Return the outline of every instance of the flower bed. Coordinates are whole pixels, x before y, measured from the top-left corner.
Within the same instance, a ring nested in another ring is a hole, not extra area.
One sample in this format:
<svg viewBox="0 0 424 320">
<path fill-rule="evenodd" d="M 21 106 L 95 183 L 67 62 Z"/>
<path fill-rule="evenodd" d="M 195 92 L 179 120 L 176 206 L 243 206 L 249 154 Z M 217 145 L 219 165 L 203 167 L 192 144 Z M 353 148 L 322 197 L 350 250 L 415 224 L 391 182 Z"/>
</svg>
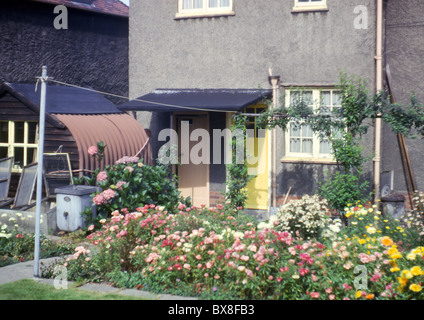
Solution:
<svg viewBox="0 0 424 320">
<path fill-rule="evenodd" d="M 422 299 L 422 283 L 424 276 L 424 248 L 417 242 L 405 242 L 408 238 L 407 231 L 398 223 L 381 216 L 377 208 L 351 207 L 346 212 L 350 224 L 348 228 L 337 226 L 329 219 L 319 236 L 309 239 L 300 237 L 299 232 L 290 230 L 278 231 L 278 222 L 261 229 L 253 218 L 223 206 L 215 208 L 199 208 L 180 205 L 177 213 L 171 213 L 153 205 L 147 205 L 132 212 L 126 210 L 114 211 L 111 218 L 102 220 L 102 228 L 91 233 L 88 237 L 92 244 L 91 248 L 78 247 L 71 258 L 56 263 L 66 266 L 69 279 L 87 281 L 109 281 L 118 286 L 143 289 L 155 292 L 191 295 L 207 299 Z M 45 271 L 42 275 L 54 277 L 52 272 Z"/>
<path fill-rule="evenodd" d="M 0 268 L 8 265 L 31 260 L 34 258 L 34 252 L 35 238 L 34 234 L 26 233 L 19 229 L 19 224 L 23 225 L 23 222 L 26 218 L 26 216 L 19 213 L 16 213 L 17 218 L 10 218 L 8 224 L 0 222 Z M 72 245 L 65 242 L 54 241 L 48 238 L 44 235 L 41 235 L 40 240 L 40 257 L 43 258 L 55 257 L 60 255 L 72 253 L 73 247 Z"/>
</svg>

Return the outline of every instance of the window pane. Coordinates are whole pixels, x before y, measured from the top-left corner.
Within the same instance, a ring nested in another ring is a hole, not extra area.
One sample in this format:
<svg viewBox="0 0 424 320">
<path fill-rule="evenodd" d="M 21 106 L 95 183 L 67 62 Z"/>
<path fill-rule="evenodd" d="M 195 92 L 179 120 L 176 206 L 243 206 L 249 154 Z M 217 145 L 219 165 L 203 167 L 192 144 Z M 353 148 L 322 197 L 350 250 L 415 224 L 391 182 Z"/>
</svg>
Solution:
<svg viewBox="0 0 424 320">
<path fill-rule="evenodd" d="M 221 0 L 221 7 L 229 7 L 230 5 L 230 0 Z"/>
<path fill-rule="evenodd" d="M 28 148 L 27 150 L 27 154 L 26 165 L 33 163 L 37 161 L 36 156 L 36 148 Z"/>
<path fill-rule="evenodd" d="M 322 91 L 321 94 L 321 104 L 324 106 L 331 106 L 331 92 L 329 91 Z"/>
<path fill-rule="evenodd" d="M 327 140 L 325 140 L 320 142 L 320 154 L 330 154 L 331 152 L 331 145 L 329 141 Z"/>
<path fill-rule="evenodd" d="M 0 143 L 8 143 L 8 122 L 0 122 Z"/>
<path fill-rule="evenodd" d="M 305 103 L 309 105 L 313 104 L 313 92 L 311 91 L 304 91 L 302 95 L 302 98 Z"/>
<path fill-rule="evenodd" d="M 36 122 L 29 122 L 28 125 L 28 143 L 35 144 L 38 142 L 36 138 L 37 137 L 38 125 Z"/>
<path fill-rule="evenodd" d="M 198 9 L 203 8 L 203 0 L 193 0 L 193 5 L 194 9 Z"/>
<path fill-rule="evenodd" d="M 333 92 L 333 106 L 341 106 L 341 100 L 340 93 L 338 92 Z"/>
<path fill-rule="evenodd" d="M 219 0 L 209 0 L 209 7 L 213 8 L 218 7 L 219 7 Z"/>
<path fill-rule="evenodd" d="M 298 126 L 292 123 L 290 127 L 290 136 L 293 137 L 300 137 L 300 132 L 301 132 Z"/>
<path fill-rule="evenodd" d="M 304 139 L 302 145 L 302 153 L 313 153 L 313 140 L 311 139 Z"/>
<path fill-rule="evenodd" d="M 290 93 L 290 100 L 291 104 L 299 102 L 299 100 L 305 101 L 304 102 L 309 105 L 313 103 L 313 95 L 312 91 L 294 91 Z"/>
<path fill-rule="evenodd" d="M 8 157 L 8 148 L 6 147 L 0 147 L 0 159 L 3 159 Z"/>
<path fill-rule="evenodd" d="M 15 147 L 14 150 L 14 166 L 18 168 L 23 168 L 24 162 L 24 148 L 19 147 Z"/>
<path fill-rule="evenodd" d="M 304 137 L 310 138 L 308 137 L 313 137 L 313 132 L 311 126 L 307 125 L 303 125 L 305 126 L 302 126 L 302 137 L 303 137 L 306 138 Z"/>
<path fill-rule="evenodd" d="M 24 143 L 24 122 L 15 122 L 15 143 Z"/>
<path fill-rule="evenodd" d="M 297 153 L 301 152 L 300 151 L 300 145 L 301 147 L 300 139 L 297 138 L 293 139 L 294 138 L 290 139 L 290 152 Z"/>
</svg>

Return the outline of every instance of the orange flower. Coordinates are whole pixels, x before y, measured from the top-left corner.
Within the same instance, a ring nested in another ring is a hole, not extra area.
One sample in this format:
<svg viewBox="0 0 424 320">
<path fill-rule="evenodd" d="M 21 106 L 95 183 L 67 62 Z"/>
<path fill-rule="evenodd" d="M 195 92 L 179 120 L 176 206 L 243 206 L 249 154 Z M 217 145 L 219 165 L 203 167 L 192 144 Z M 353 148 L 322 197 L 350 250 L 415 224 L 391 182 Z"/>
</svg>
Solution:
<svg viewBox="0 0 424 320">
<path fill-rule="evenodd" d="M 381 238 L 381 243 L 385 246 L 389 247 L 393 245 L 394 242 L 393 241 L 390 237 L 386 236 Z"/>
<path fill-rule="evenodd" d="M 370 300 L 374 299 L 375 295 L 373 294 L 368 294 L 367 296 L 366 294 L 366 299 L 369 300 Z"/>
</svg>

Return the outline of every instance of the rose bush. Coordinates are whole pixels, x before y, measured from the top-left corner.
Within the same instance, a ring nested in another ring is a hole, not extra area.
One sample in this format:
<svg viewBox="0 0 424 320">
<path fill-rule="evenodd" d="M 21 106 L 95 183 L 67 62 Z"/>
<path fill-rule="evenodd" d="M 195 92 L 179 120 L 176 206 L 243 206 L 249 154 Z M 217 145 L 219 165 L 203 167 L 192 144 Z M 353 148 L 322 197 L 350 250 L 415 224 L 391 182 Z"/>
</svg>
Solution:
<svg viewBox="0 0 424 320">
<path fill-rule="evenodd" d="M 173 213 L 152 204 L 139 207 L 133 212 L 124 209 L 114 211 L 111 218 L 102 220 L 102 228 L 98 230 L 93 229 L 88 238 L 92 244 L 90 248 L 78 247 L 74 255 L 56 263 L 66 266 L 70 279 L 82 281 L 109 281 L 118 286 L 147 289 L 151 291 L 200 296 L 206 299 L 384 299 L 423 299 L 422 282 L 424 274 L 423 246 L 411 247 L 401 240 L 406 231 L 399 229 L 390 230 L 376 207 L 353 206 L 345 211 L 350 220 L 348 228 L 333 229 L 332 238 L 303 238 L 299 234 L 267 228 L 259 229 L 255 220 L 229 207 L 221 206 L 215 208 L 179 206 L 177 212 Z"/>
</svg>

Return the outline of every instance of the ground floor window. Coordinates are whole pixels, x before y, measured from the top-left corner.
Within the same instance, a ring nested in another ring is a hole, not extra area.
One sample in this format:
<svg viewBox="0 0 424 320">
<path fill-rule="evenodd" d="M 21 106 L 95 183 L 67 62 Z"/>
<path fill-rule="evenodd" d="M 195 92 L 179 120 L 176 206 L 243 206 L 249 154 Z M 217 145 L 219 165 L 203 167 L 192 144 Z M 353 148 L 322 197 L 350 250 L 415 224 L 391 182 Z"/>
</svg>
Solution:
<svg viewBox="0 0 424 320">
<path fill-rule="evenodd" d="M 304 159 L 332 159 L 331 145 L 329 139 L 321 139 L 315 134 L 310 126 L 297 123 L 290 123 L 286 135 L 285 144 L 286 142 L 286 157 L 290 157 Z M 286 90 L 286 105 L 293 104 L 302 101 L 317 112 L 332 113 L 341 106 L 339 91 L 332 89 L 325 89 L 321 88 L 311 89 L 305 89 L 294 89 Z"/>
<path fill-rule="evenodd" d="M 23 167 L 31 163 L 36 162 L 37 157 L 38 139 L 38 122 L 20 121 L 0 121 L 0 158 L 14 157 L 13 170 L 15 172 L 20 172 Z"/>
</svg>

